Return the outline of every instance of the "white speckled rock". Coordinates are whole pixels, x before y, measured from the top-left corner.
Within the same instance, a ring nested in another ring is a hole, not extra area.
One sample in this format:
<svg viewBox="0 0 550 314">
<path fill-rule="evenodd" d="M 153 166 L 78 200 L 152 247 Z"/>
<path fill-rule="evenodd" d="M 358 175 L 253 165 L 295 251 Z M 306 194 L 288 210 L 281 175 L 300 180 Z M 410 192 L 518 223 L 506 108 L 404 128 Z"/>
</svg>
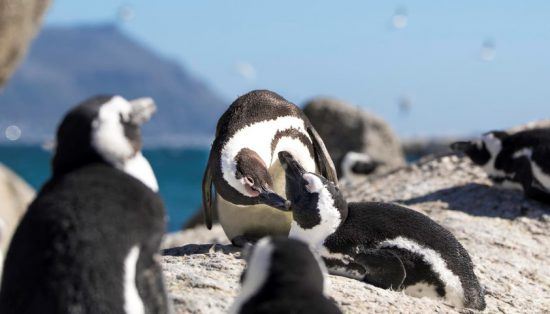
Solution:
<svg viewBox="0 0 550 314">
<path fill-rule="evenodd" d="M 350 200 L 372 200 L 397 201 L 426 214 L 450 230 L 468 250 L 476 267 L 475 271 L 486 290 L 487 313 L 548 313 L 550 305 L 550 209 L 548 205 L 525 199 L 521 193 L 499 190 L 491 187 L 483 171 L 464 159 L 450 156 L 425 161 L 413 166 L 404 167 L 387 175 L 357 182 L 344 182 L 342 187 Z M 176 313 L 223 313 L 233 301 L 239 287 L 238 282 L 241 271 L 245 263 L 240 257 L 240 253 L 230 246 L 218 244 L 211 249 L 212 245 L 189 245 L 168 250 L 163 258 L 163 265 L 169 291 L 174 299 Z M 340 277 L 330 276 L 332 286 L 330 293 L 345 313 L 456 313 L 461 311 L 434 300 L 413 298 L 402 293 L 379 289 L 357 281 Z M 209 240 L 204 228 L 185 231 L 179 235 L 179 243 L 205 243 L 194 239 Z M 222 230 L 214 228 L 213 239 Z"/>
</svg>

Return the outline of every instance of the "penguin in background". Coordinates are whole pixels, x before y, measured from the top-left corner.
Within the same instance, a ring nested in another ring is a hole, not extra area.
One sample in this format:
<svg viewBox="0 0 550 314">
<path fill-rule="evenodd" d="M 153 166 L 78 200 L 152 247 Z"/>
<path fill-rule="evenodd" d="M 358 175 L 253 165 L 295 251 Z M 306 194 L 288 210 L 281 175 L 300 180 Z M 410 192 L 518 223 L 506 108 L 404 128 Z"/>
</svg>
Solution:
<svg viewBox="0 0 550 314">
<path fill-rule="evenodd" d="M 208 228 L 212 227 L 213 197 L 212 188 L 215 187 L 215 199 L 219 220 L 228 238 L 234 245 L 242 246 L 267 235 L 288 235 L 292 218 L 286 199 L 282 196 L 285 192 L 285 175 L 277 156 L 281 150 L 292 152 L 300 164 L 309 171 L 319 173 L 337 183 L 336 171 L 323 142 L 307 118 L 299 108 L 276 93 L 266 90 L 255 90 L 236 99 L 218 121 L 216 133 L 203 179 L 202 193 L 205 222 Z"/>
<path fill-rule="evenodd" d="M 471 308 L 481 310 L 485 308 L 484 293 L 473 270 L 473 264 L 467 252 L 450 232 L 421 213 L 395 204 L 372 202 L 347 203 L 337 186 L 319 175 L 308 172 L 287 152 L 280 152 L 279 157 L 286 170 L 287 182 L 287 196 L 291 203 L 293 219 L 289 237 L 305 241 L 323 257 L 327 267 L 332 274 L 358 279 L 381 288 L 402 291 L 412 296 L 442 299 L 454 306 Z"/>
<path fill-rule="evenodd" d="M 326 278 L 326 269 L 321 261 L 311 252 L 306 243 L 296 240 L 283 237 L 264 237 L 253 247 L 247 262 L 247 266 L 241 277 L 242 289 L 228 313 L 237 314 L 257 313 L 259 314 L 282 313 L 341 314 L 340 310 L 325 294 Z"/>
<path fill-rule="evenodd" d="M 511 134 L 501 131 L 493 131 L 483 134 L 481 138 L 476 140 L 456 142 L 450 145 L 454 151 L 463 153 L 470 158 L 472 162 L 482 167 L 496 186 L 504 188 L 521 190 L 529 197 L 550 204 L 550 128 L 541 128 L 522 131 Z"/>
<path fill-rule="evenodd" d="M 349 151 L 344 157 L 341 163 L 341 169 L 342 177 L 347 179 L 360 178 L 370 174 L 374 172 L 381 164 L 377 161 L 372 159 L 370 155 L 366 153 L 362 153 L 351 151 Z"/>
<path fill-rule="evenodd" d="M 153 99 L 143 98 L 129 101 L 119 96 L 97 96 L 83 102 L 68 112 L 58 128 L 56 149 L 52 164 L 53 174 L 41 189 L 17 228 L 7 253 L 0 291 L 0 313 L 168 313 L 169 303 L 164 287 L 161 269 L 156 257 L 165 228 L 165 213 L 163 204 L 158 194 L 158 185 L 150 165 L 141 152 L 140 126 L 149 119 L 156 109 Z"/>
</svg>

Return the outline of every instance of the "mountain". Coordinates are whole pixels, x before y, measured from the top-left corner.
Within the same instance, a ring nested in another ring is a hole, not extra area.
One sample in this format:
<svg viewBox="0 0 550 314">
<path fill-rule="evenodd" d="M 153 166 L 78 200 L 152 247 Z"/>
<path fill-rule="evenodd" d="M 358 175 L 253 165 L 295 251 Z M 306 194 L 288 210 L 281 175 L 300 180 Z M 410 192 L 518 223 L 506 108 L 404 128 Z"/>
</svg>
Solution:
<svg viewBox="0 0 550 314">
<path fill-rule="evenodd" d="M 147 96 L 154 97 L 158 106 L 158 112 L 144 130 L 144 136 L 149 140 L 145 143 L 161 145 L 165 143 L 183 145 L 189 142 L 196 142 L 212 136 L 216 121 L 227 105 L 225 101 L 202 81 L 189 73 L 180 64 L 160 56 L 151 49 L 129 37 L 114 24 L 72 27 L 54 27 L 44 28 L 32 45 L 29 55 L 0 95 L 0 135 L 8 125 L 15 124 L 22 130 L 21 140 L 27 142 L 42 141 L 53 137 L 56 127 L 62 116 L 70 107 L 95 94 L 118 94 L 128 98 Z"/>
</svg>

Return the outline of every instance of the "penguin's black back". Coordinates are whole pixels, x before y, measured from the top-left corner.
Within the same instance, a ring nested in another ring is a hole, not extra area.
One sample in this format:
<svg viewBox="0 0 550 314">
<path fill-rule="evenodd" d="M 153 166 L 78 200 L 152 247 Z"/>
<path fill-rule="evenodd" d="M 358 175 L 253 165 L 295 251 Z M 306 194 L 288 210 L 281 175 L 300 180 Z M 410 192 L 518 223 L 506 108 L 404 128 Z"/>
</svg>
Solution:
<svg viewBox="0 0 550 314">
<path fill-rule="evenodd" d="M 146 311 L 165 312 L 167 306 L 163 296 L 155 295 L 153 286 L 162 286 L 162 281 L 157 278 L 141 278 L 140 269 L 155 269 L 153 255 L 157 252 L 164 230 L 164 207 L 158 195 L 136 179 L 119 170 L 102 163 L 95 163 L 52 179 L 43 187 L 25 215 L 15 233 L 5 261 L 4 275 L 0 292 L 0 312 L 4 314 L 13 313 L 124 313 L 124 261 L 132 247 L 138 246 L 140 250 L 135 279 Z"/>
<path fill-rule="evenodd" d="M 539 129 L 533 129 L 515 133 L 506 137 L 502 141 L 502 149 L 495 161 L 495 167 L 498 169 L 502 169 L 508 172 L 513 172 L 517 171 L 518 164 L 513 157 L 514 153 L 524 148 L 532 148 L 534 155 L 539 150 L 547 150 L 550 145 L 550 128 L 541 128 Z"/>
<path fill-rule="evenodd" d="M 267 314 L 284 313 L 309 313 L 334 314 L 341 313 L 340 309 L 323 294 L 324 277 L 318 262 L 306 244 L 293 239 L 275 237 L 271 242 L 274 247 L 268 272 L 265 282 L 255 295 L 245 302 L 238 313 L 263 313 Z"/>
<path fill-rule="evenodd" d="M 269 299 L 265 298 L 265 295 L 252 298 L 250 301 L 244 304 L 239 313 L 242 314 L 253 314 L 255 313 L 262 314 L 299 313 L 304 314 L 338 314 L 342 313 L 336 305 L 325 297 L 317 295 L 312 295 L 307 291 L 297 291 L 297 289 L 293 289 L 293 294 L 283 293 L 280 291 L 268 292 L 272 295 Z"/>
<path fill-rule="evenodd" d="M 473 300 L 480 300 L 481 289 L 477 278 L 473 272 L 473 264 L 468 253 L 453 235 L 447 230 L 423 214 L 396 204 L 376 202 L 348 203 L 348 216 L 343 225 L 340 226 L 337 232 L 326 240 L 330 250 L 335 250 L 342 245 L 351 248 L 356 245 L 366 244 L 370 246 L 375 246 L 379 243 L 386 240 L 392 240 L 398 237 L 402 237 L 414 241 L 420 245 L 434 250 L 440 254 L 451 271 L 459 276 L 463 286 L 466 299 Z"/>
</svg>

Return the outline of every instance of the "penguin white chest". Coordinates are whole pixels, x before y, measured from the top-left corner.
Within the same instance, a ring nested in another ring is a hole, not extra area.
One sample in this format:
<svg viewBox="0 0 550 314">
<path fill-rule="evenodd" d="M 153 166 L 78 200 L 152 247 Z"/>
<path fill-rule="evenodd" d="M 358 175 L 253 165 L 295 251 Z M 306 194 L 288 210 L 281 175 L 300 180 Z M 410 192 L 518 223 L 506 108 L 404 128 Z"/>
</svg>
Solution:
<svg viewBox="0 0 550 314">
<path fill-rule="evenodd" d="M 217 198 L 217 205 L 220 224 L 221 224 L 228 239 L 232 239 L 238 236 L 246 235 L 254 237 L 262 237 L 268 235 L 288 235 L 292 218 L 291 212 L 285 212 L 263 204 L 255 205 L 240 205 L 234 204 L 224 199 L 218 193 Z M 284 170 L 278 160 L 269 168 L 269 172 L 272 177 L 274 191 L 280 195 L 286 195 L 285 190 L 285 182 L 286 182 Z"/>
</svg>

